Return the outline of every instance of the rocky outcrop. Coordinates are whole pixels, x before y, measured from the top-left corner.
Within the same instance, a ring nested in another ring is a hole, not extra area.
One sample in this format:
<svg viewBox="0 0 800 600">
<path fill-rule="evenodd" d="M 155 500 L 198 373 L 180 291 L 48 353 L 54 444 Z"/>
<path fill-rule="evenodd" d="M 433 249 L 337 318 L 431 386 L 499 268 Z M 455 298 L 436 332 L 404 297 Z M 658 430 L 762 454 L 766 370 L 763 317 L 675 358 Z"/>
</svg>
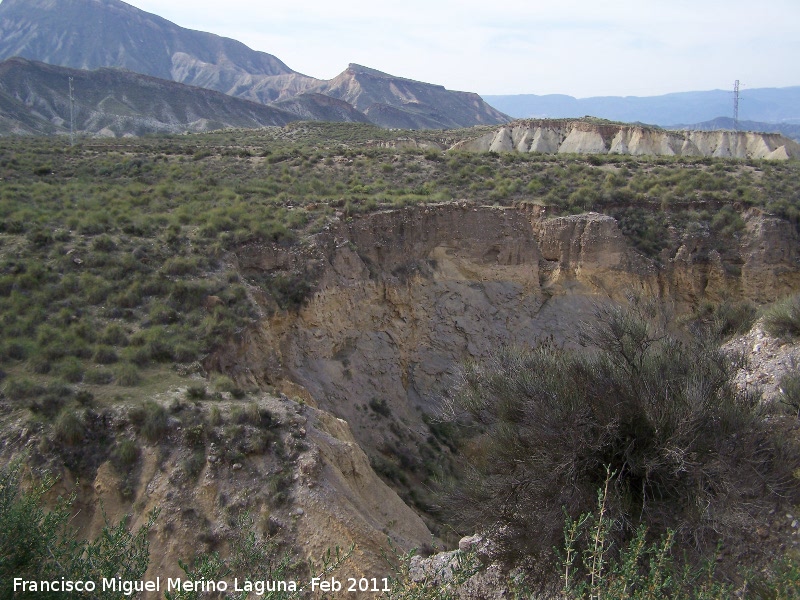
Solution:
<svg viewBox="0 0 800 600">
<path fill-rule="evenodd" d="M 670 131 L 638 125 L 628 125 L 576 120 L 527 120 L 513 122 L 483 136 L 455 144 L 454 149 L 473 151 L 606 154 L 677 156 L 702 156 L 781 160 L 800 156 L 800 144 L 779 134 L 733 131 Z"/>
<path fill-rule="evenodd" d="M 764 330 L 763 319 L 758 319 L 750 331 L 727 342 L 722 349 L 734 356 L 741 356 L 745 359 L 741 367 L 735 374 L 734 382 L 738 389 L 759 392 L 765 402 L 779 402 L 782 398 L 781 380 L 786 376 L 796 375 L 800 364 L 800 345 L 796 340 L 775 338 L 770 335 Z"/>
</svg>

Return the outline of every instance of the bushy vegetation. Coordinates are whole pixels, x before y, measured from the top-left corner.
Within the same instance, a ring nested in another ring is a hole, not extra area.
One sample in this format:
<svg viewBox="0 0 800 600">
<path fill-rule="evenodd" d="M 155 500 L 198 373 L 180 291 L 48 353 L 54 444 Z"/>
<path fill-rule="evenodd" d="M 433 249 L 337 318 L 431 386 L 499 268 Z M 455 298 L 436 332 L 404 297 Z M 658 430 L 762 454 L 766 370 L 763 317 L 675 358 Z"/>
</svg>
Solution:
<svg viewBox="0 0 800 600">
<path fill-rule="evenodd" d="M 114 525 L 106 524 L 97 538 L 88 541 L 80 539 L 71 523 L 71 508 L 75 498 L 61 499 L 51 511 L 44 508 L 43 498 L 52 485 L 52 480 L 44 480 L 25 492 L 20 485 L 21 471 L 19 462 L 0 468 L 0 597 L 27 599 L 51 597 L 57 595 L 44 592 L 13 592 L 13 578 L 22 578 L 29 581 L 90 581 L 101 582 L 103 578 L 119 577 L 124 580 L 141 580 L 149 563 L 149 545 L 147 536 L 156 515 L 151 516 L 149 523 L 135 531 L 129 530 L 124 522 Z M 105 591 L 101 597 L 111 600 L 127 598 L 123 592 Z M 76 592 L 57 593 L 60 598 L 86 598 L 87 594 Z"/>
<path fill-rule="evenodd" d="M 610 548 L 622 549 L 647 528 L 647 543 L 669 534 L 690 565 L 711 557 L 720 542 L 733 552 L 744 549 L 757 554 L 756 525 L 765 522 L 776 501 L 800 501 L 800 482 L 793 472 L 800 463 L 800 448 L 779 416 L 766 417 L 756 398 L 739 391 L 731 383 L 733 368 L 729 358 L 702 339 L 674 334 L 651 306 L 636 301 L 631 307 L 601 309 L 597 325 L 584 327 L 586 350 L 579 352 L 543 345 L 530 350 L 503 349 L 488 361 L 467 366 L 452 415 L 477 429 L 465 449 L 471 465 L 467 478 L 453 486 L 450 497 L 457 518 L 472 531 L 488 531 L 502 556 L 514 564 L 522 559 L 533 578 L 553 576 L 558 560 L 552 549 L 560 546 L 564 513 L 573 521 L 594 510 L 597 489 L 605 489 L 602 515 L 615 525 L 603 530 Z M 586 566 L 576 563 L 579 572 Z"/>
<path fill-rule="evenodd" d="M 767 333 L 774 337 L 791 339 L 800 337 L 800 295 L 792 295 L 776 302 L 765 311 L 764 318 L 764 328 Z"/>
</svg>

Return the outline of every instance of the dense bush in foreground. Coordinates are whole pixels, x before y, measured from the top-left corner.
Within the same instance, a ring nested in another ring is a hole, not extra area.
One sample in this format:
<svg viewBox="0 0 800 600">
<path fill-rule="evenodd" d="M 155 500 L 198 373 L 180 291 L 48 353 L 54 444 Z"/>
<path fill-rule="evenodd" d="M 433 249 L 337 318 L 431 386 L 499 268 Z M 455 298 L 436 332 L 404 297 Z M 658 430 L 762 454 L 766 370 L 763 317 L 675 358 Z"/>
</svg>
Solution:
<svg viewBox="0 0 800 600">
<path fill-rule="evenodd" d="M 586 326 L 585 343 L 594 350 L 577 352 L 545 345 L 531 350 L 503 349 L 488 361 L 467 366 L 460 391 L 452 407 L 454 415 L 478 427 L 467 452 L 472 458 L 468 479 L 453 488 L 451 498 L 463 523 L 472 530 L 489 530 L 501 553 L 512 564 L 524 556 L 528 567 L 547 565 L 544 576 L 552 576 L 557 561 L 552 548 L 561 547 L 563 518 L 576 519 L 594 509 L 597 491 L 607 486 L 603 512 L 613 525 L 604 533 L 616 549 L 634 538 L 643 524 L 653 540 L 670 531 L 688 561 L 694 564 L 713 553 L 720 543 L 735 551 L 748 551 L 755 562 L 762 546 L 752 541 L 756 525 L 768 522 L 767 514 L 780 501 L 797 502 L 800 497 L 800 482 L 792 473 L 800 461 L 797 441 L 784 433 L 782 416 L 766 416 L 753 397 L 740 392 L 731 384 L 732 362 L 700 338 L 681 339 L 670 333 L 649 308 L 637 303 L 630 309 L 613 308 L 600 311 L 598 327 Z M 576 571 L 583 572 L 587 565 L 575 564 Z"/>
</svg>

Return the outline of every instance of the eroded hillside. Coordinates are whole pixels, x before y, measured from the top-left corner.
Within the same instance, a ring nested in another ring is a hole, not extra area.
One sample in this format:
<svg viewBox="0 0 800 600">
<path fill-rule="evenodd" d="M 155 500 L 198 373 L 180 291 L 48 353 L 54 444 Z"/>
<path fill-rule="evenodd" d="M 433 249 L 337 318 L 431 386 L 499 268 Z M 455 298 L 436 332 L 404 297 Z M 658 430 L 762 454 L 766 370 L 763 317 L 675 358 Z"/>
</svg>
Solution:
<svg viewBox="0 0 800 600">
<path fill-rule="evenodd" d="M 206 365 L 233 375 L 238 381 L 281 386 L 285 380 L 302 386 L 318 406 L 346 420 L 382 475 L 408 491 L 407 474 L 425 481 L 437 475 L 441 454 L 450 452 L 434 421 L 442 398 L 447 396 L 463 361 L 485 359 L 498 345 L 527 346 L 550 338 L 558 344 L 575 345 L 582 322 L 591 321 L 598 302 L 623 301 L 631 293 L 659 298 L 684 314 L 703 304 L 747 300 L 760 305 L 788 294 L 800 284 L 797 234 L 788 222 L 753 211 L 746 215 L 744 234 L 735 242 L 701 233 L 678 232 L 659 262 L 642 256 L 629 245 L 613 218 L 594 213 L 549 219 L 530 207 L 495 208 L 452 203 L 375 213 L 328 226 L 300 256 L 277 246 L 250 245 L 237 252 L 238 269 L 250 280 L 263 279 L 267 274 L 284 273 L 287 278 L 314 275 L 313 291 L 296 313 L 278 312 L 247 331 L 235 348 L 216 353 Z M 406 496 L 425 510 L 425 497 Z"/>
<path fill-rule="evenodd" d="M 262 532 L 277 534 L 297 555 L 317 556 L 327 546 L 358 544 L 354 573 L 382 574 L 381 548 L 388 535 L 403 550 L 447 534 L 429 491 L 432 480 L 453 470 L 458 447 L 449 428 L 435 419 L 461 365 L 504 345 L 575 344 L 582 324 L 593 317 L 596 306 L 634 293 L 660 299 L 681 316 L 728 302 L 768 303 L 799 289 L 795 162 L 635 159 L 631 157 L 565 158 L 445 153 L 421 146 L 446 142 L 440 135 L 380 134 L 364 126 L 336 129 L 326 142 L 308 142 L 327 130 L 302 124 L 256 135 L 230 131 L 215 137 L 153 138 L 121 147 L 105 142 L 66 151 L 35 141 L 7 141 L 0 166 L 2 203 L 2 409 L 4 459 L 27 452 L 33 474 L 51 470 L 60 476 L 62 492 L 79 482 L 80 527 L 89 534 L 98 531 L 101 498 L 112 520 L 131 511 L 140 522 L 150 507 L 163 507 L 153 534 L 153 569 L 177 573 L 177 560 L 195 551 L 226 550 L 237 514 L 251 514 Z M 441 200 L 444 193 L 471 200 Z"/>
</svg>

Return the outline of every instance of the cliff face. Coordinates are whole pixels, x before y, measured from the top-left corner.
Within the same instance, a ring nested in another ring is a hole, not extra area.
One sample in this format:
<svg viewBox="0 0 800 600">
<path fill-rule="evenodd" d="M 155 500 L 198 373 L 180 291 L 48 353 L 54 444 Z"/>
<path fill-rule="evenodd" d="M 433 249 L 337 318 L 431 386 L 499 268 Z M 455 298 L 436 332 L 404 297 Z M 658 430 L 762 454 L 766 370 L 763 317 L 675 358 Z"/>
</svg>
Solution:
<svg viewBox="0 0 800 600">
<path fill-rule="evenodd" d="M 214 365 L 244 380 L 281 386 L 287 381 L 303 387 L 318 406 L 349 422 L 355 438 L 375 463 L 423 472 L 431 456 L 430 437 L 435 432 L 425 422 L 453 387 L 461 363 L 484 357 L 500 345 L 529 345 L 551 337 L 557 343 L 574 344 L 582 322 L 592 319 L 598 303 L 624 299 L 631 292 L 657 297 L 685 312 L 704 300 L 747 299 L 760 303 L 773 300 L 800 286 L 797 236 L 789 223 L 757 213 L 746 215 L 746 230 L 739 240 L 716 240 L 702 233 L 682 235 L 658 262 L 648 259 L 631 249 L 613 217 L 593 214 L 544 219 L 531 209 L 478 207 L 451 204 L 378 213 L 342 222 L 319 235 L 315 245 L 296 255 L 278 247 L 248 247 L 237 256 L 242 274 L 291 272 L 301 265 L 312 265 L 317 275 L 317 290 L 296 314 L 279 312 L 251 331 L 237 345 L 211 358 Z"/>
<path fill-rule="evenodd" d="M 454 149 L 473 151 L 610 154 L 681 156 L 702 156 L 783 160 L 800 156 L 800 144 L 779 134 L 730 131 L 669 131 L 642 126 L 596 123 L 585 121 L 554 121 L 517 121 L 480 137 L 457 144 Z"/>
</svg>

